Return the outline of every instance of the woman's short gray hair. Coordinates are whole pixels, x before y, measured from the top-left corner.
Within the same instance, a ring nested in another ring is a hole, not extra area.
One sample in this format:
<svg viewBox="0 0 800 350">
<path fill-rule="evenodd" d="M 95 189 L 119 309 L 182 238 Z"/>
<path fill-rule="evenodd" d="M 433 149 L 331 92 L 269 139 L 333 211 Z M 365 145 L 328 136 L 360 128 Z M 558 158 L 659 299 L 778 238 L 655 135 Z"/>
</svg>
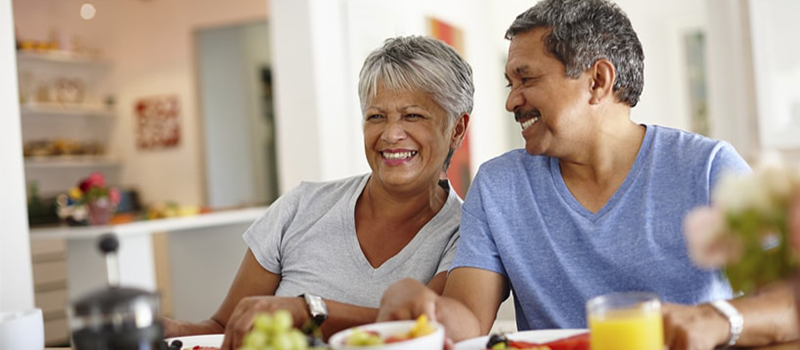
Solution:
<svg viewBox="0 0 800 350">
<path fill-rule="evenodd" d="M 461 115 L 471 113 L 473 106 L 474 89 L 472 69 L 468 63 L 450 46 L 436 39 L 422 36 L 407 36 L 387 39 L 381 47 L 375 50 L 366 58 L 359 76 L 359 96 L 363 113 L 369 100 L 376 95 L 378 83 L 390 90 L 400 90 L 421 91 L 431 94 L 432 98 L 447 112 L 449 117 L 447 125 L 449 129 Z"/>
</svg>

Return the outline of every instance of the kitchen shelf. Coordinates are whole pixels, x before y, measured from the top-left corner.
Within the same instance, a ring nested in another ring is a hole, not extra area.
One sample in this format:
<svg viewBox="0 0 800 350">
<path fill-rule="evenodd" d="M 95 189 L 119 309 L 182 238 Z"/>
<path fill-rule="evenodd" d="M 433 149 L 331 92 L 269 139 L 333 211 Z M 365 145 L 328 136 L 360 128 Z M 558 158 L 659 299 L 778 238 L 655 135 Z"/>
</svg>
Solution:
<svg viewBox="0 0 800 350">
<path fill-rule="evenodd" d="M 94 56 L 72 53 L 74 52 L 62 51 L 32 52 L 23 51 L 18 51 L 17 56 L 18 62 L 28 62 L 64 64 L 64 63 L 69 64 L 89 66 L 107 67 L 110 65 L 109 62 Z"/>
<path fill-rule="evenodd" d="M 107 156 L 89 155 L 68 155 L 64 156 L 31 157 L 25 158 L 25 166 L 26 170 L 41 169 L 66 168 L 115 168 L 121 166 L 120 162 Z"/>
<path fill-rule="evenodd" d="M 20 106 L 20 111 L 23 118 L 32 116 L 73 117 L 92 117 L 113 118 L 115 113 L 101 105 L 97 104 L 83 105 L 74 104 L 42 103 L 36 103 L 34 104 L 25 104 Z"/>
</svg>

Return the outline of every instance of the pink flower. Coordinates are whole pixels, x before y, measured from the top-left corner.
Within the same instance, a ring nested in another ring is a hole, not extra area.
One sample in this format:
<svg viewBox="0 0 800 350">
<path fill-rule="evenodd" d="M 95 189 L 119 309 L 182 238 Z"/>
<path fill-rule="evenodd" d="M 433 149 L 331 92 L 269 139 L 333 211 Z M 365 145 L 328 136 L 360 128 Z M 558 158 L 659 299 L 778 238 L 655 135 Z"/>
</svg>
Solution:
<svg viewBox="0 0 800 350">
<path fill-rule="evenodd" d="M 684 221 L 685 235 L 687 247 L 691 258 L 697 266 L 709 269 L 714 269 L 719 268 L 736 259 L 740 253 L 741 248 L 735 238 L 724 232 L 723 215 L 720 209 L 716 207 L 701 207 L 694 210 L 687 215 Z"/>
<path fill-rule="evenodd" d="M 119 202 L 121 198 L 120 192 L 116 187 L 109 189 L 109 198 L 111 202 L 113 205 L 117 205 Z"/>
<path fill-rule="evenodd" d="M 105 180 L 103 175 L 99 172 L 92 172 L 88 177 L 81 181 L 79 187 L 84 193 L 88 191 L 93 187 L 97 187 L 104 188 L 105 186 Z"/>
</svg>

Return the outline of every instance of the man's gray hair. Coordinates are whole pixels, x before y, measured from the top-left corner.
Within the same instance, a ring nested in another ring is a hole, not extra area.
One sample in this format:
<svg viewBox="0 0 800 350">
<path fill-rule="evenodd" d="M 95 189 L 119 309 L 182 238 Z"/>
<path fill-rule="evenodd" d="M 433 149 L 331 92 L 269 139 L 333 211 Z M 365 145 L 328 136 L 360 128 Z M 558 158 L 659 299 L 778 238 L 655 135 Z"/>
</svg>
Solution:
<svg viewBox="0 0 800 350">
<path fill-rule="evenodd" d="M 606 0 L 543 0 L 517 17 L 506 32 L 505 37 L 510 40 L 518 34 L 541 28 L 546 28 L 552 30 L 545 38 L 545 45 L 548 51 L 564 64 L 567 77 L 576 78 L 600 59 L 607 59 L 613 64 L 617 72 L 613 90 L 617 95 L 618 100 L 633 107 L 637 104 L 643 88 L 644 53 L 640 42 L 626 14 L 616 5 Z"/>
</svg>

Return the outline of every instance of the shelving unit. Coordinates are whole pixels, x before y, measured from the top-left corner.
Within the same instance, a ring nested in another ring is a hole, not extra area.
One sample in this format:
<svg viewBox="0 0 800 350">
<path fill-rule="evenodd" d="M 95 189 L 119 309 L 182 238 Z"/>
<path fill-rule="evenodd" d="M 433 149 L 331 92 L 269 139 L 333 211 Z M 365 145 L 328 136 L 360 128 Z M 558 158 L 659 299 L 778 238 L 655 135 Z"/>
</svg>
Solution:
<svg viewBox="0 0 800 350">
<path fill-rule="evenodd" d="M 117 184 L 122 163 L 118 158 L 108 153 L 110 136 L 116 117 L 113 106 L 105 102 L 112 93 L 108 79 L 111 66 L 109 62 L 90 57 L 63 52 L 36 53 L 21 52 L 17 53 L 20 88 L 20 118 L 23 142 L 26 146 L 25 179 L 28 185 L 36 183 L 40 196 L 48 197 L 63 193 L 93 171 L 101 171 L 110 185 Z M 43 239 L 32 239 L 31 245 L 36 306 L 43 309 L 46 345 L 59 346 L 69 343 L 69 334 L 66 311 L 69 294 L 65 239 L 58 237 Z"/>
<path fill-rule="evenodd" d="M 36 183 L 42 195 L 47 196 L 62 192 L 93 171 L 102 171 L 110 184 L 116 184 L 121 163 L 107 152 L 111 133 L 116 117 L 112 104 L 106 103 L 111 93 L 108 77 L 111 66 L 110 62 L 90 56 L 58 51 L 41 53 L 33 52 L 17 52 L 21 101 L 20 107 L 23 144 L 36 148 L 36 152 L 28 152 L 25 160 L 26 180 L 27 184 Z M 71 145 L 78 149 L 61 150 L 54 146 L 59 143 Z"/>
</svg>

